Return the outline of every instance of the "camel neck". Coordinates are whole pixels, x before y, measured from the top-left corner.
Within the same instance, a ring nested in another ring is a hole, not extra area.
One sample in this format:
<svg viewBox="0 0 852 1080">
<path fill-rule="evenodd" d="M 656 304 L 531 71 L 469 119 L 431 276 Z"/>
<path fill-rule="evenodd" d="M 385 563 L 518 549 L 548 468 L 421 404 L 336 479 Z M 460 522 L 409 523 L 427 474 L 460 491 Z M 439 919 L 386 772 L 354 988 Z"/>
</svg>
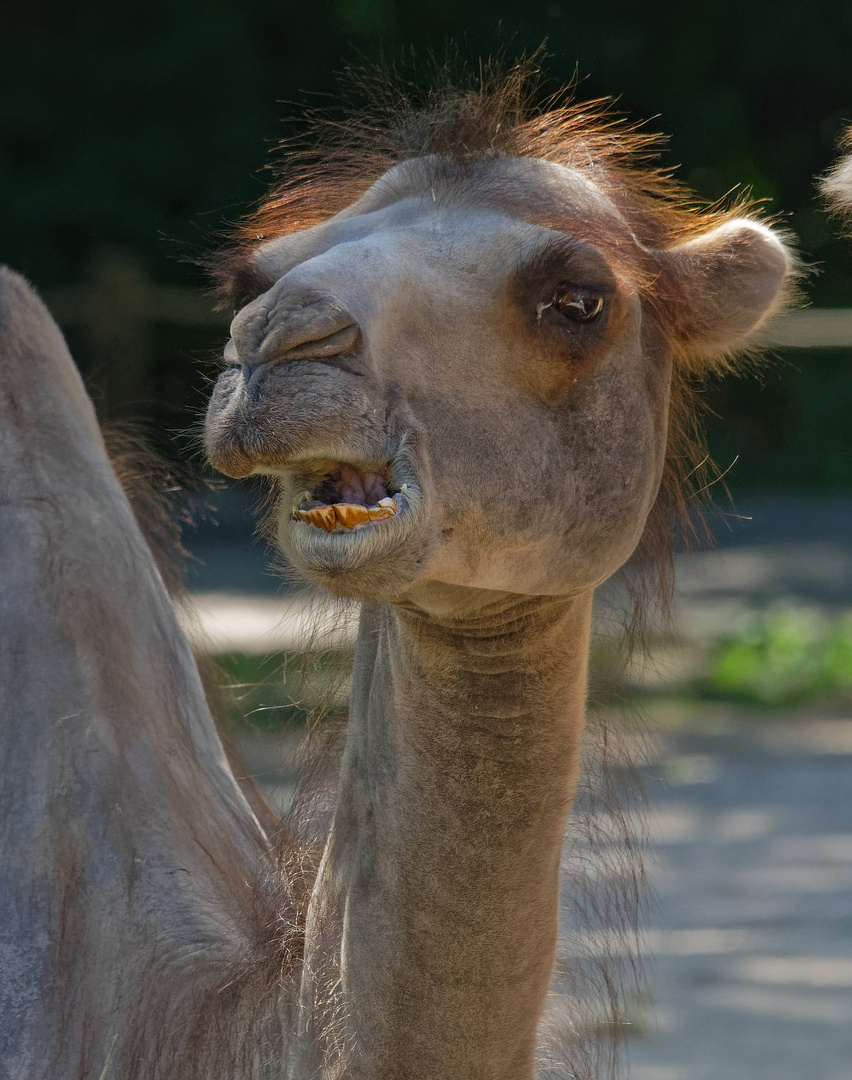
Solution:
<svg viewBox="0 0 852 1080">
<path fill-rule="evenodd" d="M 364 609 L 359 630 L 350 721 L 340 780 L 338 807 L 313 898 L 306 953 L 306 974 L 315 1011 L 317 999 L 332 1000 L 356 1041 L 340 1030 L 338 1046 L 348 1046 L 346 1062 L 324 1075 L 373 1080 L 510 1080 L 532 1078 L 537 1025 L 549 982 L 555 951 L 561 841 L 579 764 L 592 595 L 568 599 L 505 598 L 464 619 L 438 620 L 415 608 L 376 606 Z"/>
</svg>

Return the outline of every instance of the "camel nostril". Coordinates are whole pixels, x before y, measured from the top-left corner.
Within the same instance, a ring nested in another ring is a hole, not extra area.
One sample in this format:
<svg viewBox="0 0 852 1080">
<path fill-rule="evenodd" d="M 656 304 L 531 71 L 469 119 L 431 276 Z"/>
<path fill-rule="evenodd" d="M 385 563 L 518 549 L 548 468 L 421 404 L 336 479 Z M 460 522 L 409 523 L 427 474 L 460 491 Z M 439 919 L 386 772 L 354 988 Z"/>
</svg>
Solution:
<svg viewBox="0 0 852 1080">
<path fill-rule="evenodd" d="M 259 359 L 255 356 L 249 361 L 242 360 L 233 341 L 229 340 L 223 351 L 223 358 L 229 368 L 239 368 L 242 374 L 244 380 L 247 384 L 254 373 L 258 368 L 263 366 L 263 361 Z"/>
<path fill-rule="evenodd" d="M 305 359 L 321 359 L 351 353 L 359 346 L 361 339 L 360 326 L 349 317 L 348 319 L 340 317 L 333 321 L 327 320 L 315 327 L 291 327 L 286 325 L 280 329 L 274 329 L 260 345 L 259 353 L 262 362 L 284 362 Z"/>
<path fill-rule="evenodd" d="M 234 365 L 241 365 L 246 371 L 259 365 L 304 360 L 320 360 L 354 353 L 361 346 L 361 329 L 354 315 L 336 297 L 313 290 L 287 288 L 285 277 L 280 284 L 236 314 L 231 326 L 231 339 L 224 351 L 225 362 Z"/>
</svg>

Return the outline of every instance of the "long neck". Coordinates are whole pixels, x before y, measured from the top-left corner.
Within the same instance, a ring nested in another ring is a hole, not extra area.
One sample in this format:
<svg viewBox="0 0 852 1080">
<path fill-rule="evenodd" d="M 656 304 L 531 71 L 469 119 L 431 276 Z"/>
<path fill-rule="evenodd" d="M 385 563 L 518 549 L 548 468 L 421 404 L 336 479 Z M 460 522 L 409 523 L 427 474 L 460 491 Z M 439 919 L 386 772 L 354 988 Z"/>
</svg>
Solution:
<svg viewBox="0 0 852 1080">
<path fill-rule="evenodd" d="M 579 764 L 591 606 L 591 595 L 555 601 L 514 597 L 497 600 L 472 618 L 440 621 L 416 611 L 380 606 L 365 609 L 360 627 L 350 722 L 340 781 L 338 807 L 313 898 L 308 934 L 303 1002 L 322 1038 L 323 1075 L 374 1080 L 476 1080 L 523 1080 L 532 1076 L 536 1032 L 555 956 L 561 839 Z"/>
</svg>

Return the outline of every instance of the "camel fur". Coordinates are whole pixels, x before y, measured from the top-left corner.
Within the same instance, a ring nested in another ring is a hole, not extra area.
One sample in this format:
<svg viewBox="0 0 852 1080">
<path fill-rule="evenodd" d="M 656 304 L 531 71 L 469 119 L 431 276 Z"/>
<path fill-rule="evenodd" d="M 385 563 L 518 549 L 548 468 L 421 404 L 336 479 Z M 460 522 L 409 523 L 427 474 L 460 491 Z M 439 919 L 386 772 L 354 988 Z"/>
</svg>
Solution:
<svg viewBox="0 0 852 1080">
<path fill-rule="evenodd" d="M 701 209 L 647 160 L 648 139 L 593 108 L 561 106 L 529 116 L 521 76 L 361 125 L 278 186 L 215 266 L 238 309 L 208 412 L 205 441 L 211 463 L 230 476 L 267 475 L 278 491 L 278 542 L 296 572 L 319 588 L 362 603 L 348 722 L 328 839 L 259 819 L 230 770 L 166 589 L 108 462 L 91 408 L 58 330 L 25 282 L 8 271 L 0 278 L 2 450 L 2 862 L 0 866 L 0 1076 L 10 1080 L 279 1078 L 310 1080 L 531 1080 L 556 947 L 562 837 L 581 769 L 592 602 L 597 587 L 668 531 L 696 443 L 691 391 L 708 373 L 726 370 L 784 302 L 794 266 L 783 237 L 747 207 Z M 328 509 L 339 505 L 362 524 L 349 528 Z M 364 517 L 383 491 L 388 515 Z"/>
</svg>

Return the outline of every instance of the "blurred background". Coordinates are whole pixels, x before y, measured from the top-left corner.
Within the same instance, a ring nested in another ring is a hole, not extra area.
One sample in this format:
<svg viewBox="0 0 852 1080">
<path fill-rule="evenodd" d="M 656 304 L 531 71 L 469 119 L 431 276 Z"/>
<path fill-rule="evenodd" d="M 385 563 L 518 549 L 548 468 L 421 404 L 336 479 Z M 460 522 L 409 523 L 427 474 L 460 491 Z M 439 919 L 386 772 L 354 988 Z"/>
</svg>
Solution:
<svg viewBox="0 0 852 1080">
<path fill-rule="evenodd" d="M 735 499 L 718 498 L 717 549 L 681 558 L 676 628 L 657 633 L 647 662 L 617 672 L 604 645 L 596 651 L 596 678 L 612 697 L 646 713 L 663 735 L 659 761 L 646 769 L 658 836 L 657 906 L 650 919 L 655 1007 L 636 1001 L 631 1054 L 638 1080 L 848 1080 L 852 1071 L 852 246 L 819 205 L 813 179 L 835 160 L 839 136 L 852 120 L 852 5 L 830 0 L 761 4 L 723 0 L 707 8 L 670 1 L 579 6 L 562 0 L 430 0 L 416 5 L 402 0 L 142 0 L 33 1 L 4 10 L 0 84 L 0 259 L 23 272 L 46 298 L 63 329 L 103 419 L 141 420 L 168 457 L 198 456 L 194 436 L 227 331 L 227 316 L 215 311 L 196 261 L 263 195 L 277 142 L 294 132 L 300 102 L 333 107 L 340 73 L 348 64 L 401 63 L 415 81 L 429 51 L 442 55 L 450 38 L 467 58 L 534 51 L 546 38 L 550 90 L 577 78 L 579 98 L 614 96 L 619 110 L 671 136 L 663 157 L 701 197 L 714 200 L 744 186 L 789 224 L 813 273 L 806 284 L 811 309 L 778 328 L 774 362 L 757 377 L 729 380 L 708 394 L 711 448 Z M 238 691 L 233 720 L 252 768 L 285 795 L 289 780 L 269 746 L 297 739 L 319 688 L 345 668 L 351 637 L 339 622 L 311 665 L 294 662 L 308 614 L 303 598 L 270 569 L 271 555 L 253 536 L 252 490 L 221 487 L 203 497 L 210 511 L 186 538 L 193 555 L 194 632 L 200 647 L 217 655 Z"/>
<path fill-rule="evenodd" d="M 841 241 L 815 199 L 814 177 L 831 163 L 844 122 L 852 119 L 852 7 L 839 2 L 755 4 L 726 0 L 709 10 L 664 0 L 651 9 L 624 0 L 580 9 L 565 1 L 473 0 L 463 5 L 444 0 L 414 5 L 398 0 L 243 0 L 129 0 L 125 3 L 37 1 L 9 6 L 4 16 L 0 106 L 0 258 L 24 272 L 50 299 L 104 415 L 144 417 L 180 430 L 197 418 L 224 326 L 202 298 L 203 275 L 191 262 L 262 195 L 275 144 L 294 129 L 281 118 L 299 112 L 292 102 L 333 103 L 337 74 L 346 66 L 443 52 L 449 38 L 471 59 L 503 50 L 509 57 L 547 41 L 552 88 L 578 77 L 580 97 L 614 96 L 625 114 L 671 136 L 665 159 L 703 198 L 715 199 L 744 186 L 787 218 L 818 274 L 809 285 L 815 307 L 852 304 L 852 245 Z M 730 478 L 738 489 L 831 490 L 850 484 L 852 372 L 843 354 L 826 348 L 815 354 L 787 354 L 764 378 L 727 385 L 712 404 L 725 419 L 714 431 L 715 455 L 725 464 L 740 454 Z"/>
</svg>

